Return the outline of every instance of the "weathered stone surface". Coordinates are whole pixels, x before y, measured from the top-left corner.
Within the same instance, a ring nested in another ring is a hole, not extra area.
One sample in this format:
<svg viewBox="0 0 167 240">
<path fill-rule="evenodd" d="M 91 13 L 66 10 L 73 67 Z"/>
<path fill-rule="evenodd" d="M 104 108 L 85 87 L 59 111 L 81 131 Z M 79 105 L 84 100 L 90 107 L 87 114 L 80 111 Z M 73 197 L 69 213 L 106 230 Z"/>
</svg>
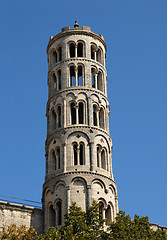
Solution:
<svg viewBox="0 0 167 240">
<path fill-rule="evenodd" d="M 27 227 L 33 226 L 36 230 L 38 233 L 42 233 L 43 229 L 43 219 L 42 210 L 33 207 L 25 206 L 18 204 L 11 203 L 5 202 L 0 201 L 0 231 L 1 231 L 3 226 L 6 227 L 12 224 L 17 224 L 15 225 L 20 226 L 24 225 Z"/>
<path fill-rule="evenodd" d="M 106 220 L 106 224 L 113 220 L 118 210 L 118 205 L 117 188 L 113 178 L 112 165 L 112 141 L 109 132 L 109 116 L 110 110 L 107 95 L 107 74 L 105 66 L 106 47 L 103 36 L 92 32 L 90 28 L 83 26 L 81 30 L 76 22 L 73 29 L 68 28 L 63 28 L 61 33 L 58 34 L 50 40 L 47 48 L 49 69 L 48 72 L 48 98 L 46 114 L 47 118 L 46 160 L 46 175 L 43 187 L 44 226 L 46 232 L 49 226 L 58 226 L 64 223 L 64 216 L 72 202 L 76 202 L 84 211 L 88 208 L 94 199 L 101 203 L 103 216 Z"/>
</svg>

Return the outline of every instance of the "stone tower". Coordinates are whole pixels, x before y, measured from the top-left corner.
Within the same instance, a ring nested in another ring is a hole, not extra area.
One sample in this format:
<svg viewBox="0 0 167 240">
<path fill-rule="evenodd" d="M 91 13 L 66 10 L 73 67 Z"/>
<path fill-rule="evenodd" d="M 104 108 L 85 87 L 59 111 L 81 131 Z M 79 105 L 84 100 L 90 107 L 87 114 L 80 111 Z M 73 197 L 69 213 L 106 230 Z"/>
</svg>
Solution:
<svg viewBox="0 0 167 240">
<path fill-rule="evenodd" d="M 46 115 L 47 119 L 46 158 L 46 173 L 45 182 L 43 186 L 43 192 L 44 228 L 45 232 L 51 226 L 58 227 L 64 223 L 64 215 L 73 201 L 85 211 L 91 204 L 93 199 L 99 201 L 100 205 L 106 225 L 115 218 L 118 208 L 118 201 L 116 183 L 114 182 L 112 170 L 112 141 L 109 132 L 109 118 L 110 110 L 107 95 L 107 74 L 105 66 L 106 54 L 106 46 L 103 36 L 95 33 L 91 31 L 90 27 L 83 26 L 81 29 L 76 21 L 73 29 L 66 27 L 58 34 L 50 39 L 47 49 L 49 69 L 48 70 L 48 98 Z"/>
</svg>

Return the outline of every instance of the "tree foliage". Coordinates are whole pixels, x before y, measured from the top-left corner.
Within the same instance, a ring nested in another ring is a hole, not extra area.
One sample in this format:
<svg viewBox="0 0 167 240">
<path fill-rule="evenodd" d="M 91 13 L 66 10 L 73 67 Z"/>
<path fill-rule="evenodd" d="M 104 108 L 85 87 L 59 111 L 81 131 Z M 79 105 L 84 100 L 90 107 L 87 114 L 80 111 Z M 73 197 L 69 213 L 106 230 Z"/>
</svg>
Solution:
<svg viewBox="0 0 167 240">
<path fill-rule="evenodd" d="M 167 239 L 167 235 L 165 231 L 158 230 L 154 232 L 151 228 L 147 217 L 140 217 L 136 214 L 132 220 L 129 215 L 125 215 L 125 212 L 119 211 L 116 218 L 114 222 L 111 222 L 109 226 L 104 231 L 104 220 L 102 220 L 100 216 L 99 207 L 98 203 L 94 201 L 87 211 L 85 212 L 79 207 L 74 202 L 69 209 L 69 213 L 65 216 L 66 218 L 65 224 L 59 229 L 49 228 L 47 233 L 45 234 L 38 235 L 33 227 L 28 228 L 28 229 L 24 226 L 16 227 L 16 225 L 12 225 L 6 228 L 4 228 L 0 234 L 0 239 L 11 240 L 19 239 L 22 240 L 29 240 L 27 239 L 36 240 L 90 240 L 135 240 L 163 240 Z"/>
</svg>

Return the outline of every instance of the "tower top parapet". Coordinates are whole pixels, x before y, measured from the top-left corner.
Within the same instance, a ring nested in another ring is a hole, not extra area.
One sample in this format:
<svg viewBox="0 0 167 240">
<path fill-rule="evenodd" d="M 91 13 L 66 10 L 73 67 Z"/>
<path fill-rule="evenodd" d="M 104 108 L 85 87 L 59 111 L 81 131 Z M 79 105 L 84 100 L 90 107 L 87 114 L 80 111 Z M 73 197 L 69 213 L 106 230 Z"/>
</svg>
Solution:
<svg viewBox="0 0 167 240">
<path fill-rule="evenodd" d="M 61 32 L 54 36 L 51 36 L 49 40 L 49 42 L 47 48 L 47 54 L 48 52 L 48 51 L 51 45 L 57 40 L 63 37 L 70 35 L 79 34 L 83 35 L 87 35 L 93 37 L 98 40 L 101 41 L 105 48 L 105 50 L 107 50 L 103 35 L 101 34 L 98 35 L 98 34 L 91 31 L 91 27 L 86 26 L 82 26 L 82 28 L 79 28 L 79 26 L 78 21 L 75 21 L 74 29 L 73 27 L 71 30 L 70 26 L 64 27 L 61 29 Z"/>
</svg>

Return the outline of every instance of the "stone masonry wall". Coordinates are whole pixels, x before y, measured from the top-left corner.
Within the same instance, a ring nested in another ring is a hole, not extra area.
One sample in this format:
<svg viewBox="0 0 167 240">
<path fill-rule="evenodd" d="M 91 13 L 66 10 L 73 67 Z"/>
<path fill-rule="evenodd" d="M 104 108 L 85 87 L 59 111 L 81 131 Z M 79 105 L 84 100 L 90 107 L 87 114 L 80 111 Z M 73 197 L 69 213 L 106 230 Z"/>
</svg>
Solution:
<svg viewBox="0 0 167 240">
<path fill-rule="evenodd" d="M 43 223 L 42 210 L 33 207 L 17 204 L 5 202 L 0 201 L 0 231 L 1 231 L 3 226 L 7 227 L 8 226 L 12 224 L 16 224 L 18 226 L 24 225 L 27 227 L 33 226 L 39 234 L 43 232 Z"/>
</svg>

